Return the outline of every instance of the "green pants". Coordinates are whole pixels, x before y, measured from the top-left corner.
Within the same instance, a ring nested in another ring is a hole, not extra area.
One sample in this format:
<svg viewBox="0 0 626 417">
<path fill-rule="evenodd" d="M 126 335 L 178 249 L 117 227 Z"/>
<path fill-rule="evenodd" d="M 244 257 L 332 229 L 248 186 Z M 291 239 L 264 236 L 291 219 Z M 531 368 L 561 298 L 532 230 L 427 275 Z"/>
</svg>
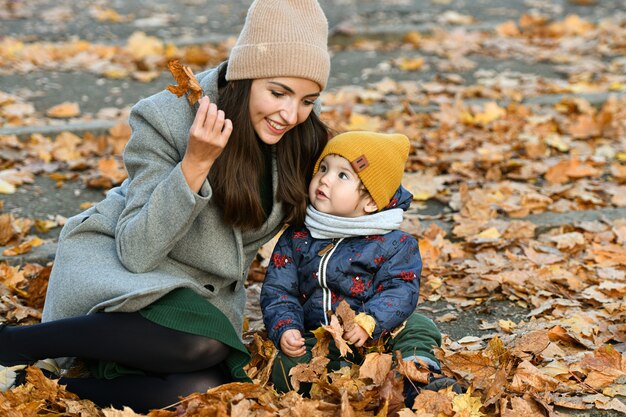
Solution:
<svg viewBox="0 0 626 417">
<path fill-rule="evenodd" d="M 433 348 L 441 346 L 441 334 L 432 320 L 419 313 L 413 313 L 407 320 L 406 325 L 400 333 L 386 342 L 387 351 L 391 353 L 399 349 L 404 359 L 416 356 L 429 359 L 439 367 L 439 363 L 433 353 Z M 312 358 L 311 350 L 316 345 L 316 339 L 310 332 L 304 335 L 305 339 L 306 353 L 302 356 L 294 358 L 284 355 L 280 350 L 273 364 L 271 380 L 278 392 L 286 392 L 292 389 L 289 379 L 289 371 L 296 365 L 309 362 Z M 342 359 L 336 346 L 331 342 L 329 356 L 330 361 L 327 368 L 330 372 L 340 369 Z M 361 363 L 364 359 L 356 355 L 351 355 L 343 360 L 355 363 Z M 308 391 L 308 384 L 301 384 L 301 393 Z"/>
</svg>

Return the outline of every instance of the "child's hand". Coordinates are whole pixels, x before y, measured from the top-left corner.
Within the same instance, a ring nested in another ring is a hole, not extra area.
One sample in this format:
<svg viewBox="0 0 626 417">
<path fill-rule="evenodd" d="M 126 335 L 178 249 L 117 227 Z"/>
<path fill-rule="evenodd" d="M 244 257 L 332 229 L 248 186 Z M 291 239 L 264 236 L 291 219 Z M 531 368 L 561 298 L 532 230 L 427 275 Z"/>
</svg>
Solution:
<svg viewBox="0 0 626 417">
<path fill-rule="evenodd" d="M 302 336 L 299 330 L 295 329 L 289 329 L 284 332 L 281 337 L 280 341 L 280 345 L 282 352 L 286 355 L 290 357 L 298 357 L 304 355 L 306 352 L 305 344 L 305 340 Z"/>
<path fill-rule="evenodd" d="M 367 331 L 363 329 L 360 325 L 354 324 L 353 328 L 343 334 L 343 338 L 350 343 L 357 347 L 361 347 L 369 338 Z"/>
</svg>

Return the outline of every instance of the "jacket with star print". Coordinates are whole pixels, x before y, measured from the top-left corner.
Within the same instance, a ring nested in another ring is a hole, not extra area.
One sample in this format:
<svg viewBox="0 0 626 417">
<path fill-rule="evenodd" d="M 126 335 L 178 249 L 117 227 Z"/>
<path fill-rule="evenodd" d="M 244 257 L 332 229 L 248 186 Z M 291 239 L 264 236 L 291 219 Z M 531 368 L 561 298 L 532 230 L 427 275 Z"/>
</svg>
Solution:
<svg viewBox="0 0 626 417">
<path fill-rule="evenodd" d="M 306 227 L 289 227 L 282 234 L 273 252 L 261 292 L 261 306 L 265 325 L 269 338 L 279 347 L 282 334 L 289 329 L 298 329 L 302 334 L 328 323 L 327 311 L 334 310 L 343 299 L 357 312 L 363 312 L 374 318 L 376 324 L 372 337 L 376 339 L 398 326 L 414 312 L 418 301 L 422 263 L 417 240 L 406 232 L 395 230 L 382 235 L 361 236 L 336 239 L 314 239 Z M 412 199 L 411 193 L 400 187 L 385 210 L 392 208 L 407 210 Z"/>
</svg>

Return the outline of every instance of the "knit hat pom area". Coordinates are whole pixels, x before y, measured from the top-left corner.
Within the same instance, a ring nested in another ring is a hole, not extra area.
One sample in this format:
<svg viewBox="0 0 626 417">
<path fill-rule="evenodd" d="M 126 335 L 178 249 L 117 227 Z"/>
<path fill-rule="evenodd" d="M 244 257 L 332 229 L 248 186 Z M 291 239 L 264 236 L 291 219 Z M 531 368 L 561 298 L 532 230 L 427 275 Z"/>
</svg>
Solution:
<svg viewBox="0 0 626 417">
<path fill-rule="evenodd" d="M 408 137 L 402 134 L 388 134 L 365 131 L 353 131 L 340 134 L 332 138 L 325 147 L 315 165 L 313 173 L 317 173 L 320 164 L 324 157 L 331 154 L 336 154 L 348 160 L 375 202 L 379 210 L 386 207 L 401 184 L 410 148 L 410 142 Z"/>
<path fill-rule="evenodd" d="M 249 8 L 243 28 L 235 45 L 230 53 L 226 76 L 227 80 L 253 79 L 277 77 L 295 77 L 308 79 L 317 83 L 323 90 L 326 86 L 330 70 L 330 57 L 328 51 L 328 21 L 317 0 L 255 0 Z"/>
</svg>

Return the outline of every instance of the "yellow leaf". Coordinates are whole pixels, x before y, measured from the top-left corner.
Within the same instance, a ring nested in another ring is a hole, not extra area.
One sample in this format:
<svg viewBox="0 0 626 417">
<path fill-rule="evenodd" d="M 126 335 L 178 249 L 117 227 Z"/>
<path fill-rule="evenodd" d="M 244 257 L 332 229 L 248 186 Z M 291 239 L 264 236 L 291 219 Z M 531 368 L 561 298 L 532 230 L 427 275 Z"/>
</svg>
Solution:
<svg viewBox="0 0 626 417">
<path fill-rule="evenodd" d="M 616 157 L 619 161 L 626 162 L 626 152 L 621 152 L 617 154 Z"/>
<path fill-rule="evenodd" d="M 1 179 L 0 180 L 0 194 L 12 194 L 16 192 L 16 187 L 12 184 L 8 183 L 8 182 Z"/>
<path fill-rule="evenodd" d="M 471 392 L 468 391 L 467 393 L 461 395 L 457 395 L 453 400 L 453 411 L 467 417 L 481 417 L 486 416 L 480 410 L 482 404 L 479 397 L 471 397 Z"/>
<path fill-rule="evenodd" d="M 362 312 L 356 315 L 354 319 L 355 323 L 365 330 L 371 338 L 376 325 L 376 320 L 371 316 L 370 316 Z"/>
<path fill-rule="evenodd" d="M 37 237 L 35 237 L 30 240 L 26 242 L 16 246 L 7 249 L 3 251 L 3 256 L 14 256 L 22 254 L 29 252 L 33 248 L 42 245 L 43 241 Z"/>
<path fill-rule="evenodd" d="M 419 47 L 422 41 L 422 37 L 420 33 L 415 31 L 413 31 L 405 34 L 404 38 L 403 36 L 403 41 L 412 45 L 415 47 Z"/>
<path fill-rule="evenodd" d="M 105 70 L 103 74 L 106 78 L 113 79 L 122 79 L 127 77 L 129 73 L 128 70 L 127 70 L 120 66 L 111 66 L 111 67 Z"/>
<path fill-rule="evenodd" d="M 381 123 L 379 118 L 375 117 L 372 117 L 355 113 L 351 113 L 349 124 L 346 126 L 347 130 L 358 130 L 375 131 L 380 130 Z"/>
<path fill-rule="evenodd" d="M 564 140 L 562 136 L 558 134 L 549 134 L 545 139 L 545 143 L 549 146 L 553 147 L 561 152 L 565 152 L 569 151 L 570 147 Z"/>
<path fill-rule="evenodd" d="M 127 49 L 136 60 L 141 60 L 149 56 L 162 56 L 164 52 L 164 46 L 162 41 L 157 38 L 152 36 L 148 36 L 143 32 L 134 32 L 129 38 L 127 44 Z"/>
<path fill-rule="evenodd" d="M 513 329 L 515 329 L 517 325 L 516 323 L 510 320 L 499 320 L 498 323 L 499 327 L 505 332 L 508 333 L 512 333 Z"/>
<path fill-rule="evenodd" d="M 423 58 L 419 57 L 419 58 L 400 58 L 397 64 L 398 68 L 404 71 L 416 71 L 421 70 L 424 66 L 425 62 Z"/>
<path fill-rule="evenodd" d="M 502 117 L 506 115 L 506 110 L 500 107 L 496 102 L 490 102 L 485 105 L 484 111 L 481 113 L 475 114 L 474 118 L 474 122 L 478 124 L 485 125 Z"/>
<path fill-rule="evenodd" d="M 480 239 L 498 239 L 502 236 L 494 226 L 483 231 L 477 235 L 476 234 L 475 238 Z"/>
</svg>

